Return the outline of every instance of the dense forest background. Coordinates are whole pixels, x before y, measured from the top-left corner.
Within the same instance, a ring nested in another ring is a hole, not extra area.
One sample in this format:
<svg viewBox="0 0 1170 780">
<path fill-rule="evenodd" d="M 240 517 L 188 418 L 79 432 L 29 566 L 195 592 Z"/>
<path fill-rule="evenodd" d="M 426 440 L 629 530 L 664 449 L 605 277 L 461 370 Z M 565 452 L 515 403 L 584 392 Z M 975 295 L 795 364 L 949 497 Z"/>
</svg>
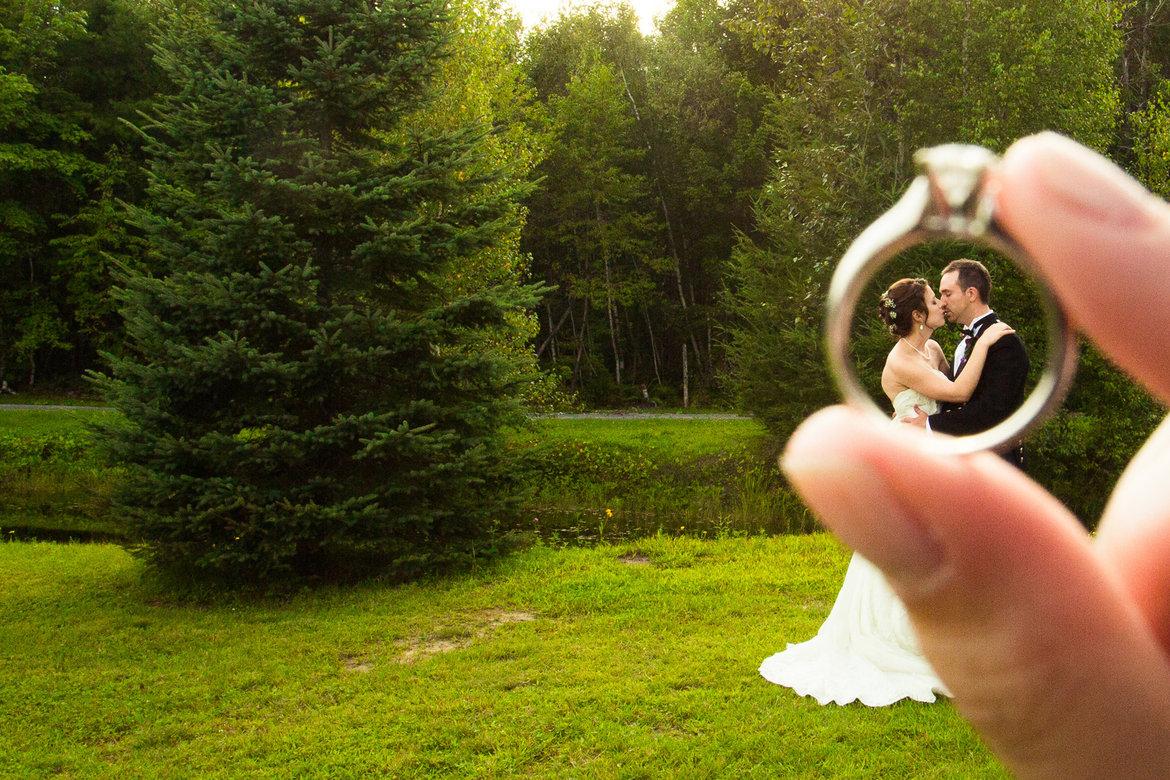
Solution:
<svg viewBox="0 0 1170 780">
<path fill-rule="evenodd" d="M 1017 137 L 1048 128 L 1107 154 L 1158 194 L 1170 196 L 1170 10 L 1163 2 L 1076 0 L 678 0 L 653 36 L 640 33 L 633 9 L 620 3 L 581 6 L 529 31 L 496 0 L 417 1 L 395 4 L 441 29 L 414 76 L 344 71 L 356 97 L 337 109 L 361 114 L 359 95 L 378 79 L 400 78 L 392 120 L 361 117 L 352 131 L 398 161 L 417 218 L 459 212 L 462 232 L 478 219 L 492 225 L 491 238 L 453 238 L 440 258 L 419 256 L 407 284 L 392 267 L 361 265 L 349 281 L 403 303 L 415 292 L 437 306 L 512 289 L 511 303 L 460 336 L 460 350 L 496 355 L 492 388 L 539 408 L 649 404 L 750 410 L 780 436 L 834 396 L 820 354 L 821 305 L 830 270 L 853 236 L 898 198 L 913 174 L 912 151 L 942 142 L 977 143 L 1001 152 Z M 0 0 L 0 376 L 14 391 L 78 389 L 87 373 L 149 362 L 150 342 L 141 329 L 141 293 L 217 239 L 210 216 L 192 218 L 199 196 L 177 201 L 173 181 L 205 173 L 227 192 L 252 184 L 263 161 L 221 172 L 216 151 L 238 141 L 219 124 L 248 124 L 232 112 L 284 111 L 304 90 L 296 78 L 274 78 L 268 90 L 180 119 L 190 95 L 235 94 L 236 81 L 201 68 L 199 57 L 219 58 L 226 67 L 276 50 L 344 2 L 285 3 L 237 29 L 217 44 L 200 20 L 227 7 L 210 0 Z M 1072 399 L 1034 441 L 1032 474 L 1086 514 L 1096 511 L 1107 486 L 1163 414 L 1159 406 L 1088 348 Z M 360 232 L 389 218 L 357 211 L 340 216 L 320 213 L 304 237 L 319 257 L 343 244 L 317 241 L 329 218 Z M 1005 312 L 1028 294 L 1013 268 L 992 263 Z M 408 237 L 417 226 L 395 211 L 400 226 L 385 242 L 434 248 L 437 236 Z M 904 269 L 933 278 L 948 257 L 921 252 Z M 328 160 L 340 131 L 318 116 L 313 138 Z M 304 39 L 344 60 L 329 22 Z M 364 57 L 398 62 L 405 46 L 386 37 Z M 177 287 L 167 295 L 216 296 L 219 285 Z M 417 181 L 441 158 L 444 179 L 429 190 Z M 265 269 L 279 273 L 282 253 L 270 245 L 260 251 Z M 874 340 L 857 358 L 871 365 L 888 346 Z M 279 125 L 267 120 L 240 131 L 250 139 Z M 282 196 L 266 204 L 268 212 L 289 206 Z M 1014 322 L 1034 344 L 1045 337 Z M 315 164 L 305 155 L 287 165 Z"/>
</svg>

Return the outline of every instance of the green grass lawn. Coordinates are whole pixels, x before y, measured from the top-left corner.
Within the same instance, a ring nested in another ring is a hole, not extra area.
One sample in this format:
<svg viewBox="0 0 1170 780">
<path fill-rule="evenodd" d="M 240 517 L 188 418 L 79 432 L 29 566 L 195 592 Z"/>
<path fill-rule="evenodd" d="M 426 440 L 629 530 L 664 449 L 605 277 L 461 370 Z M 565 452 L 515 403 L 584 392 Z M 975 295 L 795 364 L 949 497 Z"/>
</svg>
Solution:
<svg viewBox="0 0 1170 780">
<path fill-rule="evenodd" d="M 786 644 L 811 637 L 831 605 L 847 562 L 847 553 L 827 535 L 702 539 L 661 537 L 588 549 L 539 546 L 468 574 L 401 587 L 376 584 L 303 593 L 280 601 L 177 602 L 147 583 L 141 564 L 115 545 L 0 543 L 0 654 L 5 672 L 0 688 L 0 773 L 7 777 L 147 778 L 618 777 L 1007 777 L 949 703 L 903 703 L 887 708 L 821 706 L 762 680 L 755 671 L 760 661 Z"/>
<path fill-rule="evenodd" d="M 664 417 L 646 418 L 622 418 L 613 419 L 579 418 L 545 418 L 534 421 L 531 438 L 546 443 L 556 442 L 569 443 L 588 442 L 600 448 L 633 448 L 655 461 L 704 457 L 724 452 L 729 448 L 742 451 L 758 451 L 770 446 L 764 425 L 753 419 L 693 419 Z"/>
</svg>

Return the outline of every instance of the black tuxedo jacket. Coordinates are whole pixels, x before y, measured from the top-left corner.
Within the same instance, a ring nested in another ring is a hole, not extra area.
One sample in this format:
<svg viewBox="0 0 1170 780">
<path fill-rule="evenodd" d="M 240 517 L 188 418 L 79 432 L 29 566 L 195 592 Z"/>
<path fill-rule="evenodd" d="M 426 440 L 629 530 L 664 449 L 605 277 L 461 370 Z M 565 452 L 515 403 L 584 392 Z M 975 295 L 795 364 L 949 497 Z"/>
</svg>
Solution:
<svg viewBox="0 0 1170 780">
<path fill-rule="evenodd" d="M 940 412 L 929 417 L 930 430 L 953 435 L 966 435 L 984 431 L 1003 421 L 1021 406 L 1025 397 L 1025 385 L 1029 367 L 1029 361 L 1025 347 L 1016 334 L 1010 334 L 1003 337 L 990 348 L 981 376 L 969 400 L 963 404 L 944 403 Z M 997 318 L 993 313 L 981 326 L 975 342 Z M 1014 458 L 1010 452 L 1004 456 L 1020 465 L 1021 454 Z M 962 372 L 959 367 L 954 376 Z M 969 355 L 973 344 L 968 347 Z"/>
</svg>

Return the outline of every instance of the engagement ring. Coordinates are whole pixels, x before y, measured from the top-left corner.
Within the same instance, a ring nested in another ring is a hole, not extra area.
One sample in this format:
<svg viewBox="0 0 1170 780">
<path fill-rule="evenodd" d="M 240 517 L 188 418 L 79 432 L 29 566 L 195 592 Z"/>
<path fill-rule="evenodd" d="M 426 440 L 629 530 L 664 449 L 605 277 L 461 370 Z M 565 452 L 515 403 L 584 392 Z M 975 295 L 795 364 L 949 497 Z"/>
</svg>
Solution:
<svg viewBox="0 0 1170 780">
<path fill-rule="evenodd" d="M 862 386 L 849 355 L 849 343 L 855 310 L 861 294 L 878 270 L 899 253 L 915 245 L 934 240 L 960 240 L 983 246 L 1005 255 L 1038 282 L 1037 288 L 1049 334 L 1046 365 L 1036 387 L 1012 415 L 987 431 L 963 436 L 934 435 L 922 438 L 932 450 L 950 454 L 965 454 L 985 450 L 1004 452 L 1016 446 L 1060 405 L 1069 390 L 1077 362 L 1077 343 L 1062 306 L 1044 283 L 1029 255 L 996 222 L 994 194 L 986 187 L 987 173 L 999 160 L 992 152 L 977 146 L 952 144 L 919 150 L 914 158 L 920 172 L 901 199 L 860 234 L 845 253 L 833 277 L 828 294 L 825 342 L 830 370 L 846 402 L 888 419 Z"/>
</svg>

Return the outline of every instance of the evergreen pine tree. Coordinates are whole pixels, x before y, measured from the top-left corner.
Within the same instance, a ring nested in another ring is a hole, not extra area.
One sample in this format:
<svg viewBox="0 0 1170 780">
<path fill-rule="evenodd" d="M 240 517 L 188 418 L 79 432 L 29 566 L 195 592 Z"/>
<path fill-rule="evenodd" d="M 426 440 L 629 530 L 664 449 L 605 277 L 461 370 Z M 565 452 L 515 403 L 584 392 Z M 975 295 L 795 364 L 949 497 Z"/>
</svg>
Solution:
<svg viewBox="0 0 1170 780">
<path fill-rule="evenodd" d="M 98 382 L 131 425 L 106 431 L 112 455 L 129 467 L 123 502 L 145 553 L 165 570 L 206 573 L 229 582 L 285 579 L 354 570 L 355 564 L 391 564 L 404 574 L 490 549 L 497 512 L 492 490 L 504 467 L 496 433 L 520 411 L 506 384 L 509 368 L 498 354 L 479 349 L 485 329 L 509 328 L 509 313 L 532 304 L 533 290 L 511 283 L 459 297 L 442 280 L 468 258 L 493 246 L 515 217 L 518 192 L 499 186 L 501 171 L 481 159 L 483 127 L 425 136 L 405 120 L 423 106 L 445 48 L 444 3 L 440 0 L 272 0 L 175 4 L 158 48 L 158 59 L 177 88 L 144 128 L 153 164 L 148 204 L 135 217 L 151 244 L 151 274 L 126 272 L 121 288 L 129 342 Z"/>
</svg>

